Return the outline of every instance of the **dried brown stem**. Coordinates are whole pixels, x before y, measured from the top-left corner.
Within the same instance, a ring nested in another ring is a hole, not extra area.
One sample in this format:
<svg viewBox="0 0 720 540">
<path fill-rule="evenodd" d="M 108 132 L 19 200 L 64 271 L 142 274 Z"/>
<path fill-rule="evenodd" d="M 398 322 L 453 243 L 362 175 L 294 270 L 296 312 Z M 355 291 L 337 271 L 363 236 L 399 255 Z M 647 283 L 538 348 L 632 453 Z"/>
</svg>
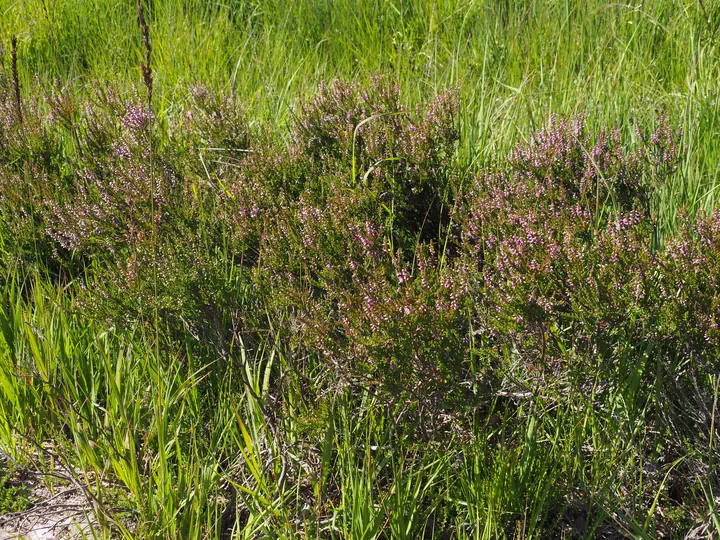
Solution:
<svg viewBox="0 0 720 540">
<path fill-rule="evenodd" d="M 143 45 L 145 53 L 145 59 L 143 63 L 141 63 L 141 69 L 145 86 L 147 90 L 147 102 L 149 109 L 151 106 L 153 91 L 153 82 L 151 64 L 151 46 L 149 32 L 149 28 L 145 18 L 145 11 L 141 0 L 137 0 L 138 19 L 143 40 Z"/>
<path fill-rule="evenodd" d="M 19 78 L 17 64 L 17 40 L 16 36 L 12 36 L 11 40 L 12 48 L 12 67 L 13 83 L 17 113 L 20 124 L 24 123 L 23 122 L 19 82 Z"/>
</svg>

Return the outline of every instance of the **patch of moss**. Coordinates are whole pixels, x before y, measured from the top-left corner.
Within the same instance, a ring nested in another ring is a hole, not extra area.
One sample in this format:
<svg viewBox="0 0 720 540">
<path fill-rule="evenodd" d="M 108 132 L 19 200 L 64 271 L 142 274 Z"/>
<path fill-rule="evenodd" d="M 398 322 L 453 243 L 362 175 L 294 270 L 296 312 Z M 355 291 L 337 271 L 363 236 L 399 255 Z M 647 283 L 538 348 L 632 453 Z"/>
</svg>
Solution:
<svg viewBox="0 0 720 540">
<path fill-rule="evenodd" d="M 4 471 L 0 470 L 0 515 L 8 513 L 21 511 L 29 508 L 32 504 L 29 497 L 29 491 L 27 487 L 21 484 L 19 485 L 12 482 Z"/>
</svg>

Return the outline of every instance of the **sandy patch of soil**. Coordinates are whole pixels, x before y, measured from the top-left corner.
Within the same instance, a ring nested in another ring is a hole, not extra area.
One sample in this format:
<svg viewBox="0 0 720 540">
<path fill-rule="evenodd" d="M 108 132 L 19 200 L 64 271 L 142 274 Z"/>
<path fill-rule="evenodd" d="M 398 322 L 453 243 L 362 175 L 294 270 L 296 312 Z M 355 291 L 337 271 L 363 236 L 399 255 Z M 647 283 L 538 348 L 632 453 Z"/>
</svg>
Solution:
<svg viewBox="0 0 720 540">
<path fill-rule="evenodd" d="M 57 486 L 51 491 L 47 486 L 43 474 L 29 472 L 23 475 L 23 482 L 29 490 L 29 498 L 33 505 L 28 510 L 0 515 L 0 540 L 71 540 L 82 538 L 84 534 L 92 538 L 93 525 L 96 524 L 91 506 L 79 487 L 74 487 L 71 482 L 62 480 L 71 476 L 61 468 L 51 474 Z M 0 455 L 0 459 L 6 460 L 8 456 Z"/>
</svg>

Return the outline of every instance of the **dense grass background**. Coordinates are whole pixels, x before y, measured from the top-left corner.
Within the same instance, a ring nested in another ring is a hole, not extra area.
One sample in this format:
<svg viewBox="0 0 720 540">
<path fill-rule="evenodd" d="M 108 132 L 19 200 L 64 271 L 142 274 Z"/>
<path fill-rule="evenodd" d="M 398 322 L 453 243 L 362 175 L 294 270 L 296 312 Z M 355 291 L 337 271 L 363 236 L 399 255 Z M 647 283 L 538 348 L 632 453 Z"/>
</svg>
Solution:
<svg viewBox="0 0 720 540">
<path fill-rule="evenodd" d="M 75 282 L 55 278 L 53 260 L 3 264 L 0 354 L 0 441 L 18 468 L 50 471 L 57 459 L 70 468 L 100 517 L 97 537 L 178 538 L 266 537 L 411 538 L 699 538 L 719 535 L 716 413 L 718 379 L 713 368 L 689 366 L 682 356 L 668 360 L 646 344 L 622 343 L 612 364 L 599 366 L 592 386 L 539 385 L 534 393 L 500 391 L 465 419 L 466 431 L 427 437 L 432 426 L 406 426 L 403 405 L 357 391 L 336 395 L 315 358 L 296 358 L 297 348 L 280 329 L 290 314 L 258 313 L 267 340 L 236 335 L 220 359 L 195 344 L 193 334 L 169 337 L 171 324 L 156 313 L 122 325 L 77 311 L 83 283 L 103 287 L 104 273 L 88 263 Z M 190 87 L 200 83 L 240 98 L 252 135 L 271 125 L 290 146 L 289 127 L 303 115 L 297 104 L 317 94 L 318 83 L 339 78 L 368 86 L 378 73 L 399 84 L 401 102 L 412 109 L 451 87 L 459 89 L 459 140 L 451 163 L 462 183 L 474 171 L 495 164 L 555 115 L 585 114 L 589 131 L 616 124 L 630 146 L 638 142 L 635 126 L 654 126 L 661 115 L 683 130 L 677 169 L 652 200 L 661 232 L 670 237 L 678 226 L 678 214 L 716 208 L 720 190 L 720 120 L 717 82 L 720 78 L 720 5 L 713 1 L 657 0 L 624 4 L 593 1 L 296 0 L 245 1 L 155 0 L 146 4 L 155 86 L 154 111 L 159 120 L 157 147 L 173 146 L 172 130 L 191 107 Z M 20 85 L 25 105 L 47 110 L 42 96 L 61 87 L 80 104 L 93 102 L 96 88 L 110 85 L 126 97 L 143 91 L 140 64 L 144 55 L 134 0 L 0 0 L 0 32 L 7 71 L 10 35 L 17 35 Z M 247 307 L 257 300 L 221 242 L 218 269 L 231 296 Z M 79 144 L 68 137 L 57 151 L 71 163 Z M 180 150 L 177 161 L 200 170 L 192 151 Z M 12 237 L 4 232 L 3 261 L 10 260 Z M 2 164 L 9 178 L 21 166 L 12 159 Z M 509 364 L 504 377 L 529 375 Z"/>
</svg>

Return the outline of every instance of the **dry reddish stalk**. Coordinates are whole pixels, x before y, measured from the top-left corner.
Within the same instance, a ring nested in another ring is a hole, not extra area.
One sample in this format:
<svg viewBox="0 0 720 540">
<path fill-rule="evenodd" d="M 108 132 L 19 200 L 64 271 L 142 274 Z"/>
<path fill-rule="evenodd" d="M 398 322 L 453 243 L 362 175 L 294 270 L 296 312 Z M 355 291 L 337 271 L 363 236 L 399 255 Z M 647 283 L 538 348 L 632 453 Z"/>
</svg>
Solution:
<svg viewBox="0 0 720 540">
<path fill-rule="evenodd" d="M 17 112 L 18 118 L 21 125 L 23 121 L 22 113 L 20 92 L 19 83 L 18 71 L 17 66 L 17 41 L 16 36 L 12 36 L 11 40 L 12 46 L 12 64 L 13 82 Z"/>
<path fill-rule="evenodd" d="M 151 55 L 151 49 L 149 33 L 149 28 L 146 22 L 145 17 L 144 8 L 142 4 L 142 0 L 137 0 L 138 12 L 138 17 L 142 35 L 145 52 L 145 62 L 141 64 L 141 69 L 143 76 L 144 83 L 147 89 L 147 99 L 148 107 L 151 107 L 153 88 L 153 83 L 150 59 Z"/>
</svg>

